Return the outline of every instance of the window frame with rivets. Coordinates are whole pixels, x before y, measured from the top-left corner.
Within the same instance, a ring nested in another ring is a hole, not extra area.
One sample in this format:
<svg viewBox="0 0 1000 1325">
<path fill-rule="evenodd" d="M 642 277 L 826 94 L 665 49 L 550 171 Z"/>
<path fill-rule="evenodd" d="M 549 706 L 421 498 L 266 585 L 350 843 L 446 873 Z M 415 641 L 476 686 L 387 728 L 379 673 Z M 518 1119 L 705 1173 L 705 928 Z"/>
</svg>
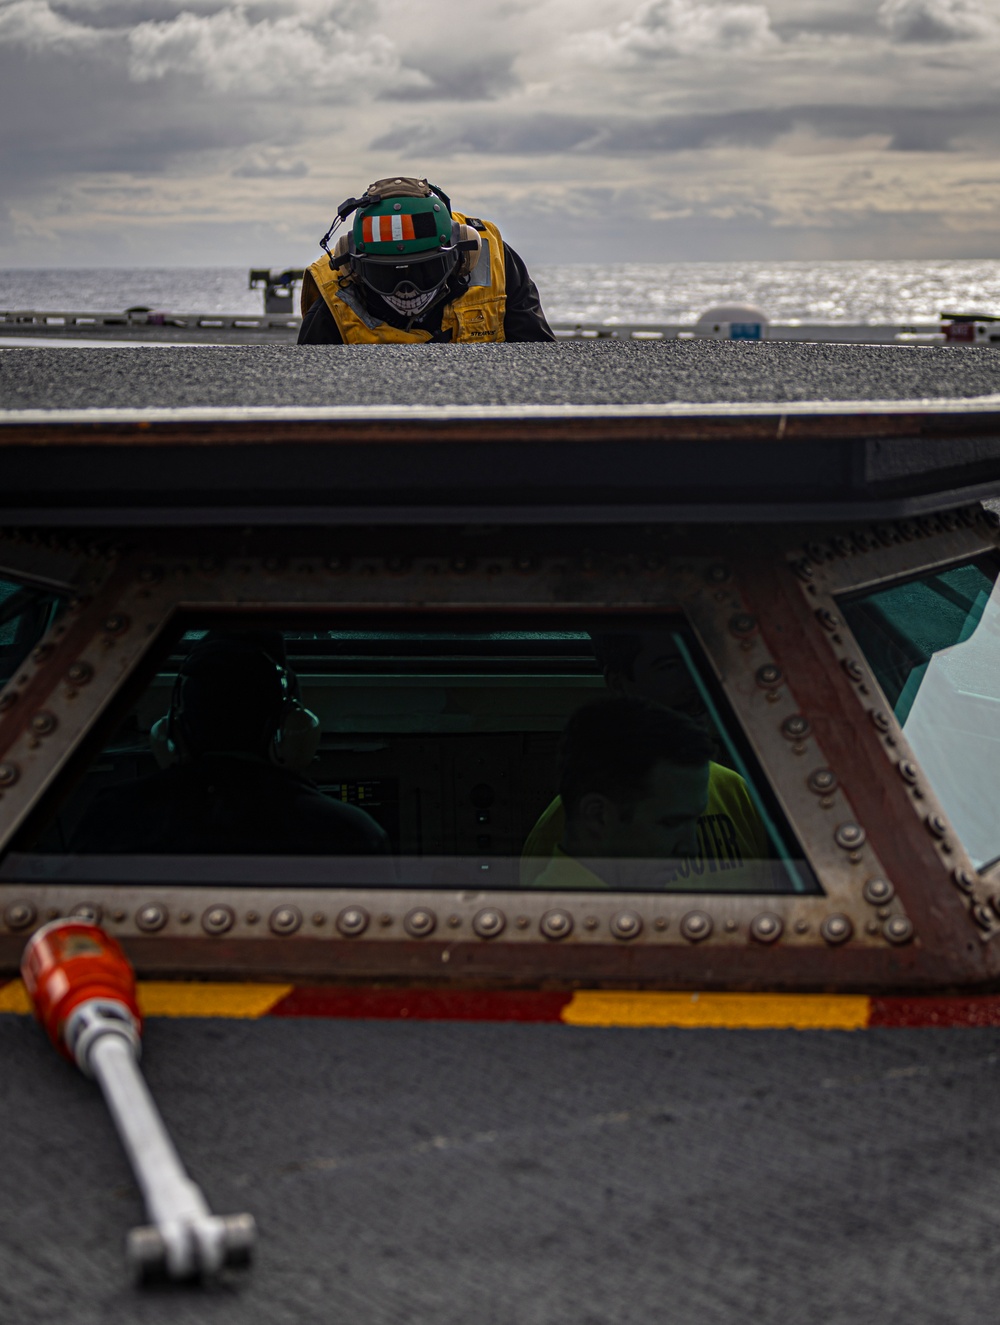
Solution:
<svg viewBox="0 0 1000 1325">
<path fill-rule="evenodd" d="M 89 906 L 122 941 L 142 972 L 443 981 L 721 988 L 881 989 L 986 983 L 996 962 L 962 890 L 948 885 L 938 843 L 905 844 L 912 808 L 886 754 L 886 734 L 859 717 L 857 687 L 841 665 L 837 596 L 945 559 L 981 553 L 989 538 L 975 521 L 891 544 L 892 566 L 873 550 L 823 556 L 806 577 L 800 545 L 815 543 L 816 533 L 771 526 L 692 530 L 678 527 L 486 531 L 471 549 L 467 530 L 439 529 L 262 535 L 258 546 L 237 535 L 174 535 L 101 552 L 59 547 L 69 607 L 46 640 L 53 647 L 13 683 L 19 701 L 0 717 L 0 758 L 16 764 L 19 778 L 0 803 L 3 846 L 40 813 L 43 801 L 92 756 L 110 719 L 140 695 L 177 623 L 239 612 L 258 621 L 279 612 L 398 619 L 420 612 L 573 622 L 596 613 L 620 620 L 682 617 L 707 662 L 706 692 L 716 692 L 736 715 L 746 748 L 766 777 L 775 815 L 786 819 L 823 891 L 776 895 L 674 894 L 590 894 L 442 893 L 415 887 L 270 887 L 249 868 L 242 888 L 221 882 L 195 888 L 168 880 L 153 888 L 125 879 L 87 887 L 8 874 L 0 884 L 0 965 L 11 970 L 32 927 L 52 914 Z M 32 567 L 35 548 L 21 543 L 0 546 L 0 568 Z M 43 733 L 30 721 L 41 712 L 52 720 Z"/>
</svg>

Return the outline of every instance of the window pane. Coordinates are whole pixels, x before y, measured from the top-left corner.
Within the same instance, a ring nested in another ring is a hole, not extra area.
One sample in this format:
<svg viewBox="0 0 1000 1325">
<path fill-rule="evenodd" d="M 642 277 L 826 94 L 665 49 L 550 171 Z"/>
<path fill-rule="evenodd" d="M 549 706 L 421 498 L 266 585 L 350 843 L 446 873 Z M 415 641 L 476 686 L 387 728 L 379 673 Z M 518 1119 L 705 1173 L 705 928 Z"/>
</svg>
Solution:
<svg viewBox="0 0 1000 1325">
<path fill-rule="evenodd" d="M 129 856 L 163 880 L 165 866 L 148 865 L 158 857 L 210 858 L 215 880 L 224 857 L 245 858 L 231 873 L 250 883 L 245 857 L 286 862 L 274 872 L 283 882 L 396 884 L 449 887 L 714 892 L 816 891 L 816 885 L 682 622 L 595 629 L 464 629 L 450 618 L 445 629 L 343 629 L 297 623 L 280 632 L 191 629 L 178 639 L 160 671 L 34 845 L 43 852 L 91 858 Z"/>
<path fill-rule="evenodd" d="M 997 816 L 997 761 L 1000 754 L 1000 597 L 995 564 L 988 559 L 879 591 L 844 606 L 844 616 L 859 641 L 919 761 L 974 863 L 980 868 L 1000 855 L 1000 823 Z"/>
<path fill-rule="evenodd" d="M 58 596 L 50 592 L 0 579 L 0 685 L 6 685 L 29 652 L 47 630 L 53 619 L 60 601 Z"/>
</svg>

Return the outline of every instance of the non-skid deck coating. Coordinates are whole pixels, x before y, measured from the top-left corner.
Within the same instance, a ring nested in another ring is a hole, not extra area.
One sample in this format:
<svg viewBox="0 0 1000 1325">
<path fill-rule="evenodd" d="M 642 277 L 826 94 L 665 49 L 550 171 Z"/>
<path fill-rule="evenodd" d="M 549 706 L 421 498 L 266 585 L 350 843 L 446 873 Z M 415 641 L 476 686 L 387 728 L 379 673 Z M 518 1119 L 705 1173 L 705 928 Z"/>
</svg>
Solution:
<svg viewBox="0 0 1000 1325">
<path fill-rule="evenodd" d="M 690 404 L 893 401 L 978 398 L 1000 393 L 1000 351 L 994 349 L 733 342 L 636 342 L 608 340 L 517 345 L 305 347 L 23 348 L 0 349 L 0 411 L 292 406 L 465 405 L 619 406 L 682 403 Z"/>
<path fill-rule="evenodd" d="M 1000 1175 L 994 1162 L 1000 1042 L 991 1030 L 834 1032 L 592 1029 L 557 1026 L 328 1020 L 151 1020 L 145 1034 L 145 1072 L 191 1172 L 220 1212 L 251 1210 L 259 1223 L 259 1256 L 249 1275 L 208 1293 L 186 1288 L 141 1293 L 127 1286 L 121 1239 L 143 1213 L 97 1088 L 56 1056 L 28 1017 L 0 1017 L 4 1199 L 0 1214 L 0 1319 L 7 1325 L 533 1325 L 887 1325 L 978 1325 L 996 1318 Z"/>
</svg>

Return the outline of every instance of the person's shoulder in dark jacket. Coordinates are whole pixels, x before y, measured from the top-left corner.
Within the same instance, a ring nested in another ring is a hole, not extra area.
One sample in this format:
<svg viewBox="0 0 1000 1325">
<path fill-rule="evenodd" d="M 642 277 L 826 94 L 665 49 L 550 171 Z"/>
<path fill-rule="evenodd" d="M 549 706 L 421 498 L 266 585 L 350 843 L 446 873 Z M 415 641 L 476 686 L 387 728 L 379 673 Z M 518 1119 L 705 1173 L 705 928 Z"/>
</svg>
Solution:
<svg viewBox="0 0 1000 1325">
<path fill-rule="evenodd" d="M 329 797 L 309 780 L 260 760 L 212 756 L 105 789 L 97 798 L 70 839 L 70 851 L 84 853 L 197 853 L 205 851 L 245 854 L 360 855 L 389 853 L 387 835 L 368 813 Z"/>
</svg>

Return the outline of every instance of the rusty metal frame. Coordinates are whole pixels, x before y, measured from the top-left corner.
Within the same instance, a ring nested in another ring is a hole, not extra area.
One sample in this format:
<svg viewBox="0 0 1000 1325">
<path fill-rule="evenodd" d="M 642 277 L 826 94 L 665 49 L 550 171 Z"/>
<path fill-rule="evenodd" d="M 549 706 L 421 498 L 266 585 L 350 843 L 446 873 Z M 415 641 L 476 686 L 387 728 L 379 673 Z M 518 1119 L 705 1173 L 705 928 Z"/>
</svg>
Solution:
<svg viewBox="0 0 1000 1325">
<path fill-rule="evenodd" d="M 98 567 L 92 550 L 55 547 L 73 603 L 0 697 L 0 848 L 4 848 L 179 613 L 449 613 L 654 613 L 681 608 L 691 623 L 824 889 L 824 895 L 478 893 L 412 889 L 75 885 L 18 881 L 0 884 L 0 967 L 12 969 L 27 934 L 45 918 L 88 906 L 124 941 L 142 971 L 323 977 L 719 987 L 875 989 L 989 985 L 1000 977 L 984 888 L 949 829 L 937 836 L 923 825 L 941 809 L 925 786 L 920 798 L 895 770 L 910 754 L 892 722 L 872 724 L 884 704 L 836 610 L 836 594 L 977 554 L 995 543 L 994 530 L 970 511 L 892 525 L 888 544 L 876 531 L 832 532 L 826 543 L 773 526 L 712 533 L 710 546 L 663 529 L 663 556 L 628 551 L 533 555 L 345 555 L 313 537 L 308 551 L 245 556 L 236 539 L 216 539 L 212 551 L 178 557 L 175 542 L 107 555 Z M 0 566 L 21 577 L 39 574 L 39 547 L 23 540 L 0 545 Z M 842 665 L 849 655 L 864 678 Z"/>
</svg>

